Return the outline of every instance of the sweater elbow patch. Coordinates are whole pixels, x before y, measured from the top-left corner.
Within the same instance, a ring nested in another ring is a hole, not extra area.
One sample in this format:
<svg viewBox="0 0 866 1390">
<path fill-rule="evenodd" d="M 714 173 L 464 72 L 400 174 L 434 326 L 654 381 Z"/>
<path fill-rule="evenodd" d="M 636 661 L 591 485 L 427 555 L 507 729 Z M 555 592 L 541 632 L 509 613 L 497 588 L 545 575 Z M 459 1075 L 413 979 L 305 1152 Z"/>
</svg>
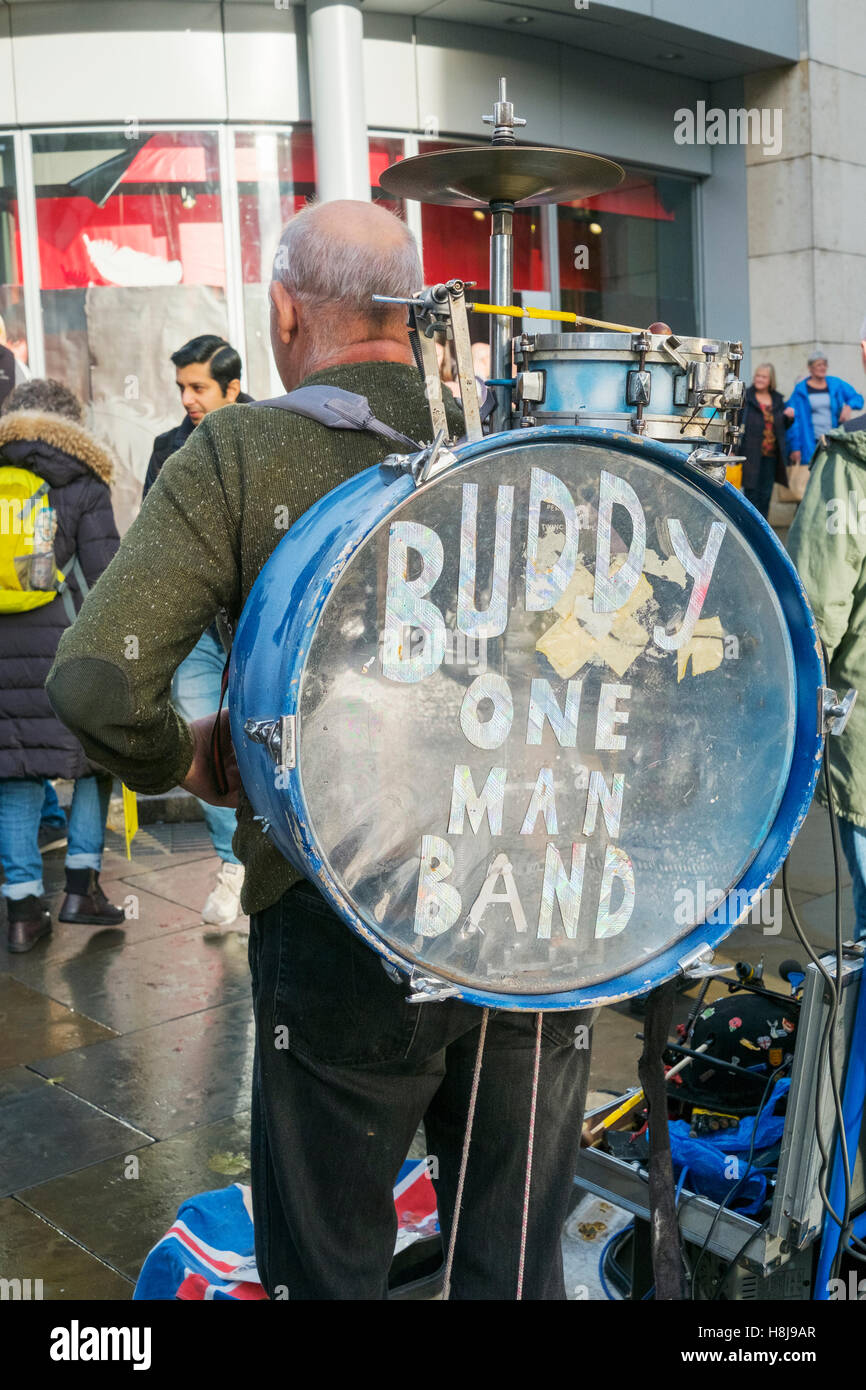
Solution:
<svg viewBox="0 0 866 1390">
<path fill-rule="evenodd" d="M 54 666 L 45 685 L 48 697 L 59 718 L 73 731 L 99 744 L 99 730 L 132 724 L 132 701 L 129 683 L 125 672 L 114 664 L 99 658 L 73 657 Z M 127 751 L 115 746 L 113 752 Z"/>
</svg>

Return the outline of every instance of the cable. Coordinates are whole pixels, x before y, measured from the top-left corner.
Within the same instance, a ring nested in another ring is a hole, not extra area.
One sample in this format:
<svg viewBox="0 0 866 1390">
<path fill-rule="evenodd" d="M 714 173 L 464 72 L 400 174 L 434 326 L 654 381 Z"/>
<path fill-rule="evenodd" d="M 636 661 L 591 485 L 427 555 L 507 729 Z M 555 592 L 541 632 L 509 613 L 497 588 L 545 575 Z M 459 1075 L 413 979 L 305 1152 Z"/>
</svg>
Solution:
<svg viewBox="0 0 866 1390">
<path fill-rule="evenodd" d="M 604 1274 L 604 1263 L 608 1252 L 615 1242 L 619 1241 L 635 1227 L 633 1221 L 610 1236 L 602 1249 L 599 1258 L 598 1272 L 600 1282 L 605 1295 L 609 1301 L 623 1301 L 620 1299 L 615 1299 L 608 1286 Z"/>
<path fill-rule="evenodd" d="M 835 1278 L 845 1250 L 851 1246 L 859 1247 L 859 1251 L 866 1253 L 866 1245 L 853 1235 L 851 1212 L 851 1173 L 837 1060 L 832 1043 L 839 1020 L 843 982 L 842 962 L 843 958 L 842 935 L 840 845 L 836 810 L 832 790 L 828 745 L 825 740 L 823 767 L 830 822 L 834 865 L 835 906 L 834 943 L 836 959 L 835 979 L 831 976 L 807 939 L 791 899 L 788 877 L 788 860 L 782 867 L 782 883 L 784 900 L 797 937 L 824 980 L 830 995 L 830 1005 L 818 1052 L 818 1077 L 822 1074 L 825 1054 L 835 1114 L 842 1169 L 844 1198 L 842 1216 L 838 1214 L 831 1203 L 827 1189 L 827 1179 L 831 1157 L 824 1142 L 821 1108 L 821 1090 L 817 1083 L 815 1094 L 815 1134 L 821 1158 L 817 1187 L 824 1209 L 839 1228 L 839 1240 L 832 1267 Z M 856 1258 L 863 1258 L 856 1248 L 849 1251 Z M 823 649 L 825 667 L 830 666 L 825 648 Z"/>
<path fill-rule="evenodd" d="M 770 1216 L 768 1216 L 759 1228 L 748 1236 L 746 1240 L 729 1262 L 720 1280 L 716 1291 L 710 1301 L 715 1301 L 719 1300 L 730 1275 L 745 1253 L 752 1241 L 765 1232 L 769 1226 Z"/>
</svg>

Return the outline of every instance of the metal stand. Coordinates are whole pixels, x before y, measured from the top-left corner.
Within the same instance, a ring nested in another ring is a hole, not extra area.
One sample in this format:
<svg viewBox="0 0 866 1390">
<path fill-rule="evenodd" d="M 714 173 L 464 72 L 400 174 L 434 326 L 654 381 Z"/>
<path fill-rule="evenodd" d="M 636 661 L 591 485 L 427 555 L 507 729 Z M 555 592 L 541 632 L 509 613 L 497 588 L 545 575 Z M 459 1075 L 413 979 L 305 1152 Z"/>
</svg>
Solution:
<svg viewBox="0 0 866 1390">
<path fill-rule="evenodd" d="M 848 1155 L 852 1173 L 857 1157 L 866 1103 L 866 989 L 861 975 L 856 1013 L 848 1053 L 843 1099 L 843 1118 Z M 841 1233 L 839 1227 L 828 1212 L 824 1220 L 819 1258 L 816 1272 L 814 1301 L 828 1301 L 831 1273 Z M 844 1176 L 841 1145 L 837 1140 L 829 1192 L 830 1203 L 838 1214 L 844 1201 Z M 852 1223 L 852 1234 L 861 1237 L 866 1233 L 866 1210 Z"/>
<path fill-rule="evenodd" d="M 494 200 L 489 204 L 492 221 L 490 247 L 490 302 L 495 305 L 511 305 L 513 297 L 514 265 L 514 240 L 513 217 L 515 206 L 514 201 Z M 490 350 L 490 377 L 498 383 L 512 378 L 511 344 L 512 326 L 509 317 L 495 314 L 491 319 L 489 336 Z M 515 116 L 513 104 L 506 98 L 506 79 L 502 77 L 499 84 L 499 100 L 495 103 L 492 115 L 483 115 L 483 121 L 494 126 L 492 146 L 512 146 L 516 144 L 515 127 L 526 125 L 525 119 Z M 496 402 L 491 418 L 491 432 L 507 430 L 511 423 L 511 387 L 498 384 L 492 387 Z"/>
</svg>

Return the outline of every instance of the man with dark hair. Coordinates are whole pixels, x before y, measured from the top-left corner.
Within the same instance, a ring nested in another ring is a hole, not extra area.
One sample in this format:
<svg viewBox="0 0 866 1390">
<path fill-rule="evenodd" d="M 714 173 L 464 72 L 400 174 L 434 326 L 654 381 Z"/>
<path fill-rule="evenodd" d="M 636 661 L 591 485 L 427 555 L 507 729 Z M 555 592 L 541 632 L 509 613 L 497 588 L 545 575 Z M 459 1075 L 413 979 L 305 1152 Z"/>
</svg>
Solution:
<svg viewBox="0 0 866 1390">
<path fill-rule="evenodd" d="M 8 339 L 4 320 L 0 316 L 0 408 L 4 401 L 18 385 L 28 380 L 27 372 L 8 344 Z"/>
<path fill-rule="evenodd" d="M 185 416 L 182 424 L 156 437 L 144 485 L 145 498 L 166 460 L 181 447 L 205 416 L 228 405 L 250 403 L 253 398 L 241 391 L 242 361 L 236 349 L 217 335 L 207 334 L 194 337 L 171 355 Z M 179 714 L 189 722 L 214 714 L 219 706 L 222 676 L 226 656 L 215 624 L 210 624 L 175 673 L 172 684 L 172 701 Z M 206 899 L 202 912 L 203 921 L 215 925 L 230 925 L 238 916 L 245 869 L 231 847 L 237 822 L 234 810 L 199 801 L 214 849 L 221 861 L 215 886 Z"/>
<path fill-rule="evenodd" d="M 253 399 L 241 391 L 242 362 L 237 350 L 222 338 L 212 334 L 203 334 L 190 340 L 170 356 L 176 370 L 176 381 L 186 415 L 182 423 L 158 436 L 155 441 L 144 484 L 144 496 L 148 492 L 167 458 L 184 444 L 192 431 L 209 412 L 234 403 L 248 403 Z"/>
</svg>

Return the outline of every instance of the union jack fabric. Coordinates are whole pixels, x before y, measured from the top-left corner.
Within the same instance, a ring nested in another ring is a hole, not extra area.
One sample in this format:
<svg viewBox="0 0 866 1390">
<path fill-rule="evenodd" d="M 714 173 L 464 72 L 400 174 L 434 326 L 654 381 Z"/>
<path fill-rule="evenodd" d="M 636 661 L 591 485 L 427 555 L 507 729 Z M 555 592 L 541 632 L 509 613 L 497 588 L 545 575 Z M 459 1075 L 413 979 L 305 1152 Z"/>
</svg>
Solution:
<svg viewBox="0 0 866 1390">
<path fill-rule="evenodd" d="M 268 1299 L 256 1272 L 250 1187 L 236 1183 L 224 1189 L 198 1194 L 183 1203 L 172 1226 L 146 1257 L 133 1295 L 136 1300 L 219 1300 L 250 1301 Z M 435 1197 L 426 1159 L 404 1161 L 394 1191 L 398 1221 L 397 1252 L 407 1247 L 412 1241 L 438 1232 Z"/>
</svg>

